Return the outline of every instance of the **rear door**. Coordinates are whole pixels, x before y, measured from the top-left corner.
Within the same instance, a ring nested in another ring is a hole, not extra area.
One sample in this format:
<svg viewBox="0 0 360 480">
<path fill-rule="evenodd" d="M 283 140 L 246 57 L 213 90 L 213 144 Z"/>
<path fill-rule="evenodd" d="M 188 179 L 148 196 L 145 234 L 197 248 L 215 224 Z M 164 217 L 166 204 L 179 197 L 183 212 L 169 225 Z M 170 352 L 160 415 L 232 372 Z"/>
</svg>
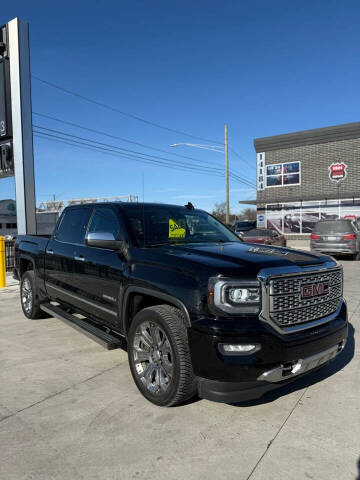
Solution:
<svg viewBox="0 0 360 480">
<path fill-rule="evenodd" d="M 91 206 L 68 207 L 64 212 L 55 231 L 46 248 L 45 263 L 45 283 L 48 295 L 54 299 L 63 301 L 70 304 L 74 304 L 74 273 L 75 259 L 77 252 L 83 245 L 86 232 L 92 208 Z"/>
<path fill-rule="evenodd" d="M 77 250 L 77 260 L 74 266 L 74 278 L 73 283 L 83 310 L 89 314 L 112 326 L 117 326 L 120 312 L 119 304 L 120 294 L 124 279 L 124 272 L 126 267 L 126 263 L 122 255 L 118 252 L 114 250 L 84 245 Z M 110 205 L 100 205 L 94 207 L 88 229 L 88 233 L 112 233 L 116 240 L 120 240 L 125 238 L 125 231 L 117 207 Z"/>
</svg>

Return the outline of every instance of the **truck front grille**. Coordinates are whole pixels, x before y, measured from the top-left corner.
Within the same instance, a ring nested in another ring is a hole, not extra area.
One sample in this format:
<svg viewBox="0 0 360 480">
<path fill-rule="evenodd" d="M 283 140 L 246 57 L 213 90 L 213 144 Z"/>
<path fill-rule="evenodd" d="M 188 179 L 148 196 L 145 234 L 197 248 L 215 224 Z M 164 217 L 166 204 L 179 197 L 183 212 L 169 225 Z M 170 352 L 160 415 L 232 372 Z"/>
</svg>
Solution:
<svg viewBox="0 0 360 480">
<path fill-rule="evenodd" d="M 301 324 L 326 317 L 330 315 L 336 311 L 342 298 L 343 288 L 343 277 L 341 268 L 337 270 L 313 272 L 308 274 L 280 277 L 273 277 L 270 279 L 269 300 L 269 316 L 271 321 L 281 328 Z M 310 286 L 324 284 L 328 285 L 328 291 L 321 295 L 310 296 L 307 298 L 302 298 L 301 294 L 303 285 Z"/>
</svg>

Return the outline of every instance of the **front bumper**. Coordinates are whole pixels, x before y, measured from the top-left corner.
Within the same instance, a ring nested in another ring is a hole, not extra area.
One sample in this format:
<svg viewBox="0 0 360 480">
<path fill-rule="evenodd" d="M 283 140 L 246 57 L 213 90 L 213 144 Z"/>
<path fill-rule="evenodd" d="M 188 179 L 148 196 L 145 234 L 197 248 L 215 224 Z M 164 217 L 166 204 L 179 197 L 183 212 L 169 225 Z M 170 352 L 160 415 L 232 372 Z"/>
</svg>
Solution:
<svg viewBox="0 0 360 480">
<path fill-rule="evenodd" d="M 190 332 L 190 344 L 194 372 L 197 378 L 199 396 L 210 400 L 230 403 L 255 399 L 261 397 L 264 393 L 293 381 L 320 366 L 324 365 L 334 358 L 343 348 L 346 341 L 348 328 L 347 321 L 347 309 L 344 301 L 337 317 L 326 324 L 286 336 L 276 332 L 268 325 L 255 318 L 231 319 L 202 319 L 194 322 Z M 261 349 L 251 355 L 223 355 L 218 348 L 218 343 L 256 343 L 261 344 Z"/>
</svg>

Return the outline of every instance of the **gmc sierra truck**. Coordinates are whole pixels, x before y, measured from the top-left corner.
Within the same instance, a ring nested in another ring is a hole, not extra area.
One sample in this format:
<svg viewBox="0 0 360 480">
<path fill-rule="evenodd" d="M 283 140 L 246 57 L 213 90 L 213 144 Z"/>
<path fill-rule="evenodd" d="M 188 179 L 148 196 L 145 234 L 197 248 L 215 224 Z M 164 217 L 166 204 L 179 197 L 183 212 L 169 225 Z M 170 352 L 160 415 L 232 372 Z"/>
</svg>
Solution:
<svg viewBox="0 0 360 480">
<path fill-rule="evenodd" d="M 16 263 L 14 274 L 20 281 L 21 305 L 25 315 L 29 320 L 53 315 L 86 334 L 108 348 L 127 348 L 130 369 L 138 389 L 150 401 L 159 406 L 169 406 L 181 403 L 195 395 L 216 401 L 232 403 L 258 398 L 271 389 L 281 386 L 327 363 L 343 350 L 347 336 L 347 308 L 343 296 L 343 268 L 329 256 L 279 247 L 246 244 L 230 230 L 206 212 L 195 208 L 190 204 L 183 206 L 143 203 L 101 203 L 70 206 L 64 210 L 51 237 L 17 236 L 15 249 Z"/>
</svg>

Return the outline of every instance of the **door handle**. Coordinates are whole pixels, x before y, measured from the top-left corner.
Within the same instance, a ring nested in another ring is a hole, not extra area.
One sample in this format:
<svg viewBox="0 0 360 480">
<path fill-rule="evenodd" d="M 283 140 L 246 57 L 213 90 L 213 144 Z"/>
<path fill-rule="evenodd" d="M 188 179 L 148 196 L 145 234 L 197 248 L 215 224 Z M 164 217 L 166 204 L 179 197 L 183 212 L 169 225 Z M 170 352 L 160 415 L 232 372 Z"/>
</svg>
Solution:
<svg viewBox="0 0 360 480">
<path fill-rule="evenodd" d="M 74 256 L 74 258 L 77 262 L 78 261 L 84 262 L 85 260 L 86 259 L 82 256 Z"/>
<path fill-rule="evenodd" d="M 51 249 L 49 249 L 49 251 L 48 249 L 46 253 L 49 254 L 53 255 L 54 253 L 55 252 Z"/>
</svg>

